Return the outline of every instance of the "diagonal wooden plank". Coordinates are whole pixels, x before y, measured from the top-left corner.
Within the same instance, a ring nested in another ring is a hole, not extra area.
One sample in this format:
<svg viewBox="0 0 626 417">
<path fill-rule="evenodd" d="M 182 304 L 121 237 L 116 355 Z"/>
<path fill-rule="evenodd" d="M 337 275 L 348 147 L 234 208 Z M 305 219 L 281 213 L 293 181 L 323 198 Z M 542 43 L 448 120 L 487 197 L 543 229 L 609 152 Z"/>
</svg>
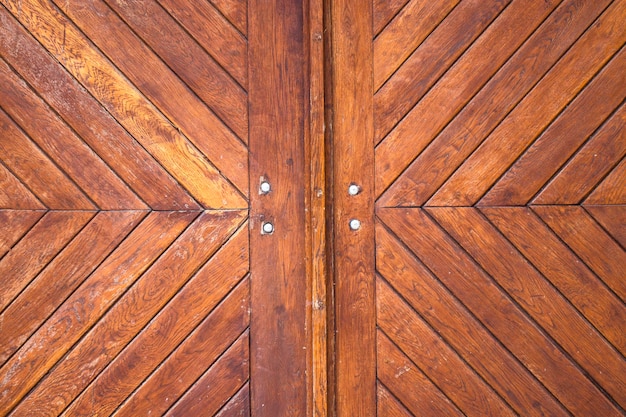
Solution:
<svg viewBox="0 0 626 417">
<path fill-rule="evenodd" d="M 375 39 L 373 45 L 373 59 L 374 91 L 378 90 L 382 85 L 405 60 L 449 13 L 458 4 L 459 0 L 446 0 L 435 2 L 424 0 L 410 0 L 379 35 Z"/>
<path fill-rule="evenodd" d="M 485 215 L 542 274 L 545 278 L 549 280 L 623 355 L 626 350 L 626 334 L 624 327 L 626 323 L 626 309 L 621 301 L 570 251 L 529 208 L 487 208 L 481 209 Z M 530 242 L 542 242 L 534 245 Z"/>
<path fill-rule="evenodd" d="M 83 282 L 134 227 L 146 213 L 135 211 L 113 212 L 98 213 L 65 248 L 20 294 L 0 315 L 0 363 L 4 363 L 63 301 L 75 289 Z"/>
<path fill-rule="evenodd" d="M 422 320 L 415 313 L 379 276 L 377 280 L 377 323 L 379 327 L 466 416 L 484 416 L 488 415 L 511 416 L 516 415 L 491 388 L 460 357 L 439 335 Z"/>
<path fill-rule="evenodd" d="M 246 202 L 193 145 L 110 64 L 75 27 L 72 23 L 47 2 L 40 0 L 31 0 L 20 2 L 20 6 L 8 0 L 0 0 L 19 21 L 40 41 L 43 46 L 55 56 L 76 79 L 80 81 L 135 138 L 204 206 L 215 208 L 240 208 L 246 206 Z"/>
<path fill-rule="evenodd" d="M 389 134 L 376 150 L 376 195 L 380 195 L 424 148 L 448 123 L 450 119 L 469 101 L 544 19 L 557 6 L 558 0 L 539 2 L 529 0 L 518 0 L 511 3 L 482 34 L 471 47 Z"/>
<path fill-rule="evenodd" d="M 247 0 L 209 0 L 211 4 L 225 16 L 232 25 L 236 27 L 238 31 L 242 33 L 245 37 L 247 33 Z"/>
<path fill-rule="evenodd" d="M 246 383 L 239 391 L 236 395 L 232 397 L 230 401 L 216 414 L 216 417 L 248 417 L 251 415 L 250 410 L 250 402 L 249 383 Z"/>
<path fill-rule="evenodd" d="M 146 209 L 147 207 L 109 167 L 54 113 L 52 109 L 12 71 L 4 60 L 0 58 L 0 104 L 11 117 L 46 154 L 90 197 L 99 208 L 107 210 L 132 209 Z"/>
<path fill-rule="evenodd" d="M 462 416 L 463 414 L 422 372 L 409 358 L 404 355 L 382 331 L 377 330 L 377 372 L 380 382 L 402 402 L 405 407 L 415 415 L 426 416 Z"/>
<path fill-rule="evenodd" d="M 0 209 L 27 210 L 41 210 L 46 208 L 7 168 L 2 164 L 0 162 Z"/>
<path fill-rule="evenodd" d="M 36 222 L 44 215 L 43 211 L 4 210 L 0 209 L 0 261 L 10 251 Z M 4 188 L 1 186 L 0 190 Z"/>
<path fill-rule="evenodd" d="M 247 330 L 211 367 L 177 403 L 164 415 L 171 417 L 177 416 L 208 415 L 214 415 L 247 381 L 249 377 L 249 334 Z"/>
<path fill-rule="evenodd" d="M 26 31 L 5 8 L 0 7 L 0 26 L 6 30 L 0 30 L 0 54 L 80 136 L 151 208 L 159 210 L 199 209 L 198 205 L 187 193 L 115 119 Z"/>
<path fill-rule="evenodd" d="M 564 416 L 568 413 L 511 353 L 504 348 L 496 338 L 485 329 L 480 323 L 426 268 L 380 224 L 377 227 L 377 269 L 388 281 L 432 327 L 436 329 L 446 340 L 500 395 L 516 412 L 523 415 L 544 416 Z"/>
<path fill-rule="evenodd" d="M 626 154 L 626 104 L 622 104 L 620 108 L 564 167 L 533 200 L 532 204 L 579 204 L 585 196 L 589 194 L 602 179 Z"/>
<path fill-rule="evenodd" d="M 381 218 L 408 246 L 424 263 L 510 351 L 531 371 L 572 414 L 619 416 L 621 412 L 587 377 L 555 343 L 530 319 L 456 243 L 420 209 L 379 209 Z"/>
<path fill-rule="evenodd" d="M 145 415 L 150 413 L 162 415 L 179 399 L 210 366 L 244 331 L 249 324 L 249 282 L 247 278 L 237 286 L 228 297 L 217 306 L 180 345 L 132 394 L 114 413 L 115 417 Z M 122 387 L 128 383 L 126 379 L 122 381 Z M 176 327 L 176 333 L 184 330 Z"/>
<path fill-rule="evenodd" d="M 0 295 L 0 312 L 26 287 L 31 280 L 35 278 L 46 265 L 66 246 L 94 215 L 93 212 L 64 212 L 47 212 L 41 219 L 12 249 L 0 262 L 0 277 L 3 277 Z"/>
<path fill-rule="evenodd" d="M 566 0 L 555 10 L 468 104 L 410 165 L 402 175 L 379 200 L 379 204 L 387 206 L 409 205 L 421 205 L 431 197 L 446 180 L 533 86 L 567 50 L 603 10 L 609 0 L 582 3 L 574 0 Z M 440 53 L 430 52 L 436 56 Z"/>
<path fill-rule="evenodd" d="M 136 228 L 102 264 L 59 308 L 37 331 L 0 371 L 0 377 L 3 394 L 3 403 L 8 410 L 19 401 L 96 321 L 113 303 L 150 265 L 198 214 L 189 212 L 153 212 Z M 40 409 L 41 404 L 33 404 L 31 396 L 20 407 L 34 414 Z M 63 214 L 63 211 L 46 215 Z M 3 378 L 12 375 L 7 381 Z M 78 213 L 73 213 L 76 218 Z M 50 232 L 46 229 L 42 232 Z"/>
<path fill-rule="evenodd" d="M 626 206 L 586 206 L 585 208 L 603 227 L 610 235 L 620 243 L 623 249 L 626 249 Z"/>
<path fill-rule="evenodd" d="M 138 386 L 188 335 L 201 321 L 228 293 L 248 271 L 247 230 L 241 229 L 235 238 L 213 256 L 205 265 L 153 319 L 150 323 L 107 367 L 81 394 L 71 405 L 66 413 L 84 415 L 111 414 Z M 235 306 L 231 306 L 227 309 L 242 310 L 240 299 Z M 200 343 L 188 341 L 195 351 Z M 216 320 L 210 319 L 211 326 L 215 326 Z M 231 341 L 243 331 L 242 327 Z M 239 313 L 239 322 L 244 321 Z M 241 326 L 248 325 L 242 322 Z"/>
<path fill-rule="evenodd" d="M 200 215 L 123 295 L 62 359 L 54 368 L 50 370 L 13 413 L 17 415 L 30 416 L 32 409 L 45 409 L 47 413 L 55 415 L 61 413 L 147 323 L 222 244 L 225 240 L 242 221 L 245 213 L 236 211 L 227 212 L 206 212 Z"/>
<path fill-rule="evenodd" d="M 384 417 L 410 417 L 411 415 L 407 409 L 382 385 L 379 383 L 377 387 L 377 416 Z"/>
<path fill-rule="evenodd" d="M 405 5 L 409 0 L 373 0 L 373 34 L 377 35 Z"/>
<path fill-rule="evenodd" d="M 375 93 L 374 108 L 374 137 L 375 143 L 379 143 L 385 136 L 428 91 L 433 85 L 510 2 L 512 0 L 505 0 L 485 2 L 484 0 L 467 0 L 458 4 L 450 13 L 411 55 L 384 85 Z"/>
<path fill-rule="evenodd" d="M 584 202 L 585 205 L 622 204 L 626 204 L 626 158 L 622 158 L 620 162 L 595 189 Z"/>
<path fill-rule="evenodd" d="M 427 210 L 437 221 L 518 303 L 560 346 L 620 404 L 626 404 L 626 394 L 623 389 L 626 379 L 626 362 L 623 358 L 544 277 L 527 262 L 521 255 L 475 208 L 438 208 Z"/>
<path fill-rule="evenodd" d="M 616 1 L 572 47 L 520 103 L 511 112 L 447 181 L 427 203 L 434 206 L 474 204 L 546 127 L 550 124 L 597 73 L 609 62 L 607 70 L 622 68 L 626 59 L 626 50 L 620 49 L 626 41 L 626 28 L 623 24 L 623 17 L 626 13 L 626 3 Z M 623 86 L 619 86 L 615 92 L 621 93 Z"/>
<path fill-rule="evenodd" d="M 8 116 L 4 111 L 0 108 L 0 129 L 3 139 L 0 143 L 0 159 L 37 197 L 49 209 L 59 209 L 92 210 L 96 208 L 93 204 L 75 184 L 40 150 Z"/>
<path fill-rule="evenodd" d="M 247 43 L 245 37 L 234 28 L 208 1 L 196 2 L 182 2 L 175 0 L 157 0 L 164 8 L 186 28 L 211 55 L 217 61 L 234 77 L 243 88 L 247 88 L 247 71 L 248 67 L 247 60 Z"/>
</svg>

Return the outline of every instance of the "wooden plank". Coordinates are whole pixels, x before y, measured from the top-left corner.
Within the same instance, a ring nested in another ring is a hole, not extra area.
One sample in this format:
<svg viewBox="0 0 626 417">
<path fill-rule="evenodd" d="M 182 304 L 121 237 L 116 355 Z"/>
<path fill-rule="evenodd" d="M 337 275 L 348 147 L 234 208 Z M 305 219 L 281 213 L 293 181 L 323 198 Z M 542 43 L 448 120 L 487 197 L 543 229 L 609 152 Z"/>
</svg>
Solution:
<svg viewBox="0 0 626 417">
<path fill-rule="evenodd" d="M 377 35 L 406 4 L 409 0 L 373 0 L 373 34 Z"/>
<path fill-rule="evenodd" d="M 501 342 L 506 348 L 518 358 L 536 378 L 540 380 L 561 403 L 573 414 L 616 416 L 622 414 L 616 407 L 561 350 L 556 343 L 544 334 L 541 330 L 493 281 L 458 245 L 420 209 L 379 209 L 379 215 L 423 262 L 434 273 Z"/>
<path fill-rule="evenodd" d="M 44 215 L 44 211 L 28 211 L 4 210 L 0 209 L 0 261 L 12 249 L 35 223 Z M 4 188 L 1 186 L 0 190 Z"/>
<path fill-rule="evenodd" d="M 483 377 L 518 414 L 532 416 L 565 416 L 569 414 L 513 355 L 490 333 L 482 325 L 440 282 L 437 278 L 404 247 L 398 241 L 389 231 L 379 224 L 377 228 L 377 269 L 387 280 L 428 323 L 441 334 L 472 368 Z"/>
<path fill-rule="evenodd" d="M 626 27 L 623 23 L 623 18 L 626 13 L 626 3 L 615 2 L 603 14 L 571 48 L 533 89 L 506 117 L 428 202 L 429 205 L 437 206 L 448 205 L 473 205 L 533 141 L 560 113 L 622 46 L 626 40 Z M 613 58 L 614 64 L 620 66 L 626 53 L 623 49 Z"/>
<path fill-rule="evenodd" d="M 626 208 L 623 206 L 585 206 L 585 208 L 603 227 L 614 239 L 619 242 L 624 250 L 626 247 Z"/>
<path fill-rule="evenodd" d="M 45 206 L 2 164 L 0 164 L 0 209 L 34 210 L 38 210 L 45 209 Z"/>
<path fill-rule="evenodd" d="M 214 415 L 223 406 L 227 399 L 233 396 L 247 381 L 249 377 L 249 368 L 247 364 L 249 360 L 249 335 L 246 331 L 226 352 L 196 383 L 165 415 L 169 417 L 200 415 Z"/>
<path fill-rule="evenodd" d="M 193 361 L 203 362 L 196 352 L 202 346 L 209 350 L 207 344 L 210 339 L 206 335 L 193 337 L 182 343 L 206 315 L 212 316 L 212 311 L 216 306 L 248 272 L 248 248 L 245 233 L 240 232 L 235 240 L 228 243 L 210 259 L 207 263 L 149 323 L 81 394 L 67 410 L 79 415 L 110 414 L 142 383 L 177 346 L 186 346 L 188 356 L 190 350 L 197 354 Z M 244 294 L 240 291 L 235 297 L 236 304 L 224 308 L 235 313 L 239 330 L 230 340 L 231 343 L 247 326 L 247 319 L 244 313 L 247 308 L 247 288 Z M 153 397 L 148 401 L 142 402 L 156 408 L 157 400 Z M 214 319 L 206 319 L 211 322 L 210 328 L 214 328 L 218 322 Z M 153 388 L 164 387 L 162 379 L 157 385 L 150 384 Z M 189 363 L 176 369 L 176 373 L 188 367 Z M 220 314 L 220 318 L 233 325 L 232 321 Z M 224 333 L 218 337 L 225 337 L 227 329 L 222 328 Z M 242 298 L 246 301 L 246 305 L 242 307 Z M 212 333 L 214 341 L 217 337 L 217 333 Z M 196 379 L 190 374 L 186 377 Z"/>
<path fill-rule="evenodd" d="M 217 62 L 231 74 L 244 89 L 248 87 L 248 69 L 247 43 L 245 37 L 234 28 L 208 1 L 198 2 L 182 2 L 175 0 L 157 0 L 173 17 L 177 19 Z M 252 25 L 248 21 L 248 26 Z"/>
<path fill-rule="evenodd" d="M 107 210 L 134 209 L 146 209 L 147 207 L 111 169 L 52 111 L 46 103 L 31 90 L 24 83 L 10 68 L 3 59 L 0 59 L 0 105 L 10 116 L 28 135 L 92 200 L 99 208 Z"/>
<path fill-rule="evenodd" d="M 302 1 L 278 0 L 253 0 L 248 2 L 249 72 L 250 167 L 250 191 L 251 299 L 252 316 L 251 321 L 251 413 L 256 416 L 305 416 L 309 407 L 310 385 L 306 376 L 310 362 L 307 343 L 310 339 L 307 306 L 311 294 L 307 288 L 307 244 L 304 231 L 306 226 L 305 199 L 308 168 L 305 164 L 304 144 L 308 135 L 306 118 L 308 69 L 302 55 L 308 53 L 308 34 L 305 29 L 306 9 Z M 269 181 L 272 190 L 265 194 L 258 191 L 261 180 Z M 262 233 L 263 222 L 273 223 L 273 233 Z"/>
<path fill-rule="evenodd" d="M 248 132 L 247 94 L 202 48 L 156 1 L 145 1 L 129 4 L 119 0 L 105 0 L 107 4 L 121 16 L 132 29 L 204 102 L 229 128 L 233 130 L 242 141 L 247 142 Z"/>
<path fill-rule="evenodd" d="M 416 313 L 379 277 L 377 281 L 376 293 L 377 303 L 377 325 L 407 356 L 424 373 L 426 377 L 442 391 L 459 409 L 465 416 L 486 416 L 490 415 L 511 416 L 516 415 L 488 384 L 478 375 L 473 370 L 437 333 L 418 317 Z"/>
<path fill-rule="evenodd" d="M 198 205 L 187 193 L 117 121 L 51 56 L 42 47 L 13 17 L 6 9 L 0 7 L 0 26 L 7 30 L 0 31 L 0 53 L 3 57 L 81 137 L 151 208 L 158 210 L 199 209 Z"/>
<path fill-rule="evenodd" d="M 533 200 L 532 204 L 580 204 L 583 200 L 615 165 L 626 155 L 626 103 L 622 105 L 611 117 L 576 154 Z"/>
<path fill-rule="evenodd" d="M 3 277 L 2 288 L 0 295 L 0 313 L 7 306 L 74 237 L 95 214 L 92 212 L 48 212 L 43 217 L 12 249 L 0 262 L 0 277 Z"/>
<path fill-rule="evenodd" d="M 382 85 L 447 15 L 457 5 L 460 0 L 446 0 L 435 2 L 424 0 L 410 0 L 379 35 L 374 39 L 373 52 L 374 91 L 378 90 Z"/>
<path fill-rule="evenodd" d="M 380 195 L 411 162 L 433 139 L 496 72 L 545 18 L 557 5 L 557 0 L 538 2 L 531 0 L 522 0 L 511 3 L 450 69 L 424 97 L 389 134 L 384 141 L 379 144 L 376 151 L 376 195 Z"/>
<path fill-rule="evenodd" d="M 510 2 L 512 0 L 491 1 L 487 3 L 483 0 L 467 0 L 458 4 L 391 77 L 375 94 L 374 105 L 374 135 L 376 143 L 380 142 L 385 136 L 427 92 L 432 86 Z M 415 74 L 421 75 L 416 78 Z"/>
<path fill-rule="evenodd" d="M 246 383 L 239 391 L 216 415 L 216 417 L 250 417 L 250 412 L 249 383 Z"/>
<path fill-rule="evenodd" d="M 136 225 L 146 212 L 130 211 L 120 212 L 99 212 L 71 242 L 31 283 L 0 315 L 3 330 L 0 334 L 0 363 L 4 363 L 28 338 L 42 323 L 96 268 L 119 243 Z M 77 263 L 77 258 L 82 261 Z"/>
<path fill-rule="evenodd" d="M 613 204 L 626 204 L 626 158 L 622 158 L 620 162 L 595 189 L 585 201 L 584 204 L 588 205 Z"/>
<path fill-rule="evenodd" d="M 145 415 L 161 415 L 165 413 L 223 353 L 230 345 L 234 343 L 249 325 L 249 280 L 246 279 L 237 286 L 197 327 L 139 387 L 132 394 L 115 412 L 115 417 Z M 121 382 L 126 386 L 128 379 Z"/>
<path fill-rule="evenodd" d="M 426 416 L 462 416 L 463 414 L 422 372 L 411 360 L 402 353 L 380 329 L 377 333 L 377 371 L 379 380 L 400 400 L 413 415 Z"/>
<path fill-rule="evenodd" d="M 192 213 L 153 212 L 137 227 L 81 286 L 72 294 L 19 350 L 0 371 L 0 375 L 11 375 L 7 383 L 2 386 L 8 409 L 15 405 L 89 329 L 114 302 L 149 266 L 193 219 L 198 214 Z M 29 397 L 22 403 L 21 408 L 33 412 L 40 409 L 41 404 L 32 404 L 33 397 Z M 112 281 L 111 276 L 120 277 Z M 76 212 L 72 217 L 78 217 Z"/>
<path fill-rule="evenodd" d="M 492 78 L 410 165 L 402 175 L 380 199 L 379 204 L 387 206 L 410 205 L 421 205 L 428 200 L 454 171 L 509 112 L 577 39 L 580 35 L 602 11 L 608 0 L 582 3 L 574 0 L 566 0 L 554 11 Z M 431 54 L 436 56 L 440 54 L 434 50 Z M 390 97 L 403 96 L 398 93 Z M 497 45 L 500 41 L 493 40 Z"/>
<path fill-rule="evenodd" d="M 526 261 L 523 257 L 477 210 L 469 208 L 437 208 L 428 211 L 438 222 L 480 265 L 543 328 L 560 346 L 620 404 L 626 404 L 626 394 L 623 389 L 626 372 L 626 363 L 623 358 L 599 333 L 559 292 L 554 286 Z M 569 217 L 577 227 L 581 227 L 582 219 Z"/>
<path fill-rule="evenodd" d="M 512 208 L 503 209 L 483 208 L 483 212 L 487 217 L 543 275 L 547 279 L 608 339 L 623 355 L 626 350 L 626 334 L 624 327 L 626 320 L 626 309 L 620 299 L 613 294 L 549 229 L 529 208 Z M 528 242 L 542 242 L 541 245 L 528 245 Z"/>
<path fill-rule="evenodd" d="M 335 389 L 336 413 L 337 417 L 374 415 L 376 411 L 376 373 L 374 243 L 374 206 L 373 91 L 372 0 L 353 1 L 339 0 L 333 3 L 330 14 L 332 75 L 331 84 L 331 100 L 333 104 L 332 129 L 333 170 L 332 174 L 333 206 L 333 236 L 335 299 Z M 349 185 L 356 185 L 359 192 L 355 195 L 349 195 Z M 357 230 L 351 230 L 352 219 L 361 222 Z"/>
<path fill-rule="evenodd" d="M 130 341 L 184 284 L 199 267 L 204 264 L 241 222 L 245 214 L 241 212 L 230 211 L 221 213 L 205 212 L 199 216 L 153 264 L 146 264 L 151 267 L 142 275 L 106 313 L 45 376 L 13 412 L 15 415 L 30 416 L 33 409 L 43 409 L 52 414 L 60 414 Z"/>
<path fill-rule="evenodd" d="M 377 387 L 377 416 L 382 417 L 410 417 L 411 415 L 407 409 L 383 386 L 379 383 Z"/>
<path fill-rule="evenodd" d="M 247 0 L 210 0 L 211 4 L 217 8 L 229 21 L 233 25 L 246 37 L 247 32 Z"/>
</svg>

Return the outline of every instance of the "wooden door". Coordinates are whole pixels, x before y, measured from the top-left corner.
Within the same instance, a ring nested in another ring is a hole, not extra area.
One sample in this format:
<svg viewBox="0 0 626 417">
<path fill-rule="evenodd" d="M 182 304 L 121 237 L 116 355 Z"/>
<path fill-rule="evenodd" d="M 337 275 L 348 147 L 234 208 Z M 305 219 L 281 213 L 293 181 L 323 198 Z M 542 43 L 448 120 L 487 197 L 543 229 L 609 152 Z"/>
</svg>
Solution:
<svg viewBox="0 0 626 417">
<path fill-rule="evenodd" d="M 339 0 L 332 3 L 334 138 L 335 142 L 336 246 L 337 414 L 343 416 L 624 415 L 626 404 L 626 251 L 626 170 L 625 98 L 626 94 L 626 1 L 506 1 Z M 362 186 L 362 193 L 351 197 L 346 191 L 351 181 Z M 359 230 L 349 230 L 350 218 L 362 219 Z"/>
</svg>

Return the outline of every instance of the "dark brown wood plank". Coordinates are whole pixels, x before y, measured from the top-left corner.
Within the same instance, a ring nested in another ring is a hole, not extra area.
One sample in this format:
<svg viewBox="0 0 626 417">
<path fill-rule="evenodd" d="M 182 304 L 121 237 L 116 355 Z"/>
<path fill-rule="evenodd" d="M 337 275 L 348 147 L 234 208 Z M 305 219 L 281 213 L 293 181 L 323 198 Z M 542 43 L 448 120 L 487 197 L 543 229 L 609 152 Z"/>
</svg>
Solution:
<svg viewBox="0 0 626 417">
<path fill-rule="evenodd" d="M 616 112 L 547 185 L 531 203 L 536 204 L 579 204 L 594 188 L 602 179 L 626 154 L 626 103 L 622 105 Z"/>
<path fill-rule="evenodd" d="M 489 28 L 463 55 L 424 97 L 389 134 L 376 150 L 376 195 L 380 195 L 449 122 L 451 117 L 455 115 L 506 61 L 543 20 L 559 4 L 557 0 L 539 2 L 528 0 L 514 2 L 502 12 Z"/>
<path fill-rule="evenodd" d="M 620 404 L 626 404 L 626 394 L 622 388 L 626 380 L 626 363 L 622 357 L 546 279 L 524 259 L 522 255 L 474 208 L 437 208 L 428 211 L 450 234 L 518 303 L 560 346 Z M 581 228 L 582 219 L 570 217 L 571 222 Z"/>
<path fill-rule="evenodd" d="M 6 210 L 0 209 L 0 259 L 3 259 L 6 254 L 12 249 L 35 223 L 44 215 L 44 211 L 26 211 Z"/>
<path fill-rule="evenodd" d="M 377 227 L 377 269 L 390 283 L 432 327 L 438 331 L 441 335 L 500 395 L 518 414 L 531 416 L 565 416 L 569 414 L 532 375 L 516 359 L 440 282 L 386 229 L 380 223 Z"/>
<path fill-rule="evenodd" d="M 605 336 L 623 355 L 626 351 L 626 334 L 624 327 L 626 320 L 626 307 L 571 251 L 530 209 L 518 207 L 500 209 L 486 208 L 482 210 L 487 217 L 540 272 Z M 528 242 L 541 242 L 541 244 L 528 244 Z"/>
<path fill-rule="evenodd" d="M 620 162 L 595 189 L 585 201 L 584 204 L 588 205 L 621 204 L 626 204 L 626 158 L 623 158 Z"/>
<path fill-rule="evenodd" d="M 247 33 L 247 0 L 209 0 L 229 21 L 232 24 L 245 36 Z"/>
<path fill-rule="evenodd" d="M 377 387 L 377 416 L 382 417 L 410 417 L 411 415 L 407 409 L 383 386 L 379 383 Z"/>
<path fill-rule="evenodd" d="M 238 391 L 249 378 L 249 335 L 246 331 L 226 352 L 196 383 L 165 415 L 171 417 L 201 415 L 214 415 L 223 406 L 226 401 Z"/>
<path fill-rule="evenodd" d="M 2 164 L 0 164 L 0 209 L 34 210 L 41 210 L 46 208 L 18 179 Z"/>
<path fill-rule="evenodd" d="M 422 320 L 417 315 L 382 279 L 378 277 L 376 290 L 377 308 L 377 325 L 407 356 L 459 409 L 465 416 L 486 416 L 490 415 L 511 416 L 516 415 L 499 397 L 493 389 L 482 380 L 439 335 Z"/>
<path fill-rule="evenodd" d="M 307 252 L 305 230 L 307 220 L 305 210 L 307 174 L 304 145 L 307 140 L 307 82 L 308 76 L 303 54 L 307 53 L 308 33 L 305 28 L 305 3 L 286 0 L 253 0 L 248 2 L 249 71 L 249 88 L 251 216 L 250 224 L 251 266 L 251 308 L 253 312 L 251 320 L 251 411 L 253 415 L 273 417 L 295 415 L 306 416 L 310 387 L 306 375 L 310 364 L 307 344 L 310 330 L 307 313 L 310 293 L 307 288 Z M 259 192 L 259 184 L 264 180 L 270 184 L 271 190 L 265 194 Z M 273 224 L 273 231 L 268 233 L 261 232 L 264 222 Z"/>
<path fill-rule="evenodd" d="M 337 417 L 368 416 L 376 413 L 375 285 L 374 206 L 373 91 L 372 0 L 355 1 L 341 0 L 334 2 L 329 16 L 332 47 L 332 94 L 333 112 L 332 125 L 333 171 L 332 175 L 333 203 L 333 238 L 335 298 L 335 391 Z M 348 190 L 351 183 L 359 188 L 357 195 L 349 195 Z M 360 222 L 354 231 L 350 226 L 353 219 Z"/>
<path fill-rule="evenodd" d="M 176 0 L 157 0 L 173 17 L 177 19 L 217 62 L 229 72 L 245 89 L 248 85 L 248 75 L 247 70 L 248 66 L 247 43 L 245 37 L 234 28 L 215 8 L 209 1 L 195 2 L 183 2 Z"/>
<path fill-rule="evenodd" d="M 216 417 L 250 417 L 250 402 L 249 383 L 246 383 L 239 391 L 216 415 Z"/>
<path fill-rule="evenodd" d="M 123 127 L 68 73 L 42 47 L 13 17 L 6 9 L 0 7 L 0 26 L 7 29 L 0 31 L 0 54 L 47 102 L 111 168 L 115 170 L 144 201 L 153 209 L 160 210 L 199 209 L 198 205 L 187 193 Z"/>
<path fill-rule="evenodd" d="M 54 313 L 21 348 L 18 352 L 0 371 L 0 375 L 12 374 L 8 383 L 3 385 L 3 391 L 8 399 L 7 404 L 9 408 L 17 403 L 100 317 L 114 302 L 149 266 L 193 219 L 198 214 L 190 213 L 153 212 L 139 225 L 80 287 Z M 47 405 L 33 404 L 33 398 L 29 397 L 21 404 L 16 413 L 21 409 L 34 413 L 43 408 L 47 410 Z M 114 281 L 110 277 L 120 277 Z"/>
<path fill-rule="evenodd" d="M 623 249 L 626 248 L 626 206 L 585 206 L 586 210 L 599 222 L 610 235 L 620 243 Z"/>
<path fill-rule="evenodd" d="M 422 261 L 499 340 L 512 353 L 532 372 L 571 413 L 585 415 L 601 414 L 615 417 L 621 413 L 554 342 L 544 334 L 541 330 L 493 281 L 456 243 L 420 209 L 379 209 L 379 215 Z"/>
<path fill-rule="evenodd" d="M 0 262 L 0 277 L 2 277 L 2 292 L 0 292 L 0 313 L 40 272 L 69 242 L 94 215 L 93 212 L 64 212 L 48 212 L 12 249 Z"/>
<path fill-rule="evenodd" d="M 458 3 L 460 0 L 446 0 L 434 2 L 426 0 L 410 0 L 376 38 L 373 45 L 373 53 L 374 91 L 378 90 L 382 85 L 396 70 Z"/>
<path fill-rule="evenodd" d="M 377 334 L 377 371 L 379 380 L 396 396 L 413 415 L 426 416 L 462 416 L 463 414 L 422 372 L 413 362 L 400 351 L 386 335 L 379 330 Z"/>
<path fill-rule="evenodd" d="M 150 267 L 82 338 L 46 375 L 14 412 L 15 415 L 31 416 L 31 409 L 44 409 L 50 414 L 56 415 L 66 408 L 80 393 L 132 339 L 184 284 L 190 277 L 221 246 L 224 241 L 243 220 L 245 213 L 234 211 L 222 212 L 203 212 L 176 240 Z"/>
</svg>

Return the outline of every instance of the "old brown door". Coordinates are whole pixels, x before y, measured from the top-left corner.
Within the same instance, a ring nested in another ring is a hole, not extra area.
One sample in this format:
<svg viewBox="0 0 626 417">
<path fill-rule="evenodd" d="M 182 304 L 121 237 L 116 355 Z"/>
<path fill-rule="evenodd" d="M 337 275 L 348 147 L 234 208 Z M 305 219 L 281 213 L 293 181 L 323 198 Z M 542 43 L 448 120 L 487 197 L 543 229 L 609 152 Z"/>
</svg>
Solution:
<svg viewBox="0 0 626 417">
<path fill-rule="evenodd" d="M 87 0 L 0 0 L 0 416 L 66 415 L 277 416 L 624 415 L 626 406 L 626 112 L 626 0 L 309 0 Z"/>
</svg>

